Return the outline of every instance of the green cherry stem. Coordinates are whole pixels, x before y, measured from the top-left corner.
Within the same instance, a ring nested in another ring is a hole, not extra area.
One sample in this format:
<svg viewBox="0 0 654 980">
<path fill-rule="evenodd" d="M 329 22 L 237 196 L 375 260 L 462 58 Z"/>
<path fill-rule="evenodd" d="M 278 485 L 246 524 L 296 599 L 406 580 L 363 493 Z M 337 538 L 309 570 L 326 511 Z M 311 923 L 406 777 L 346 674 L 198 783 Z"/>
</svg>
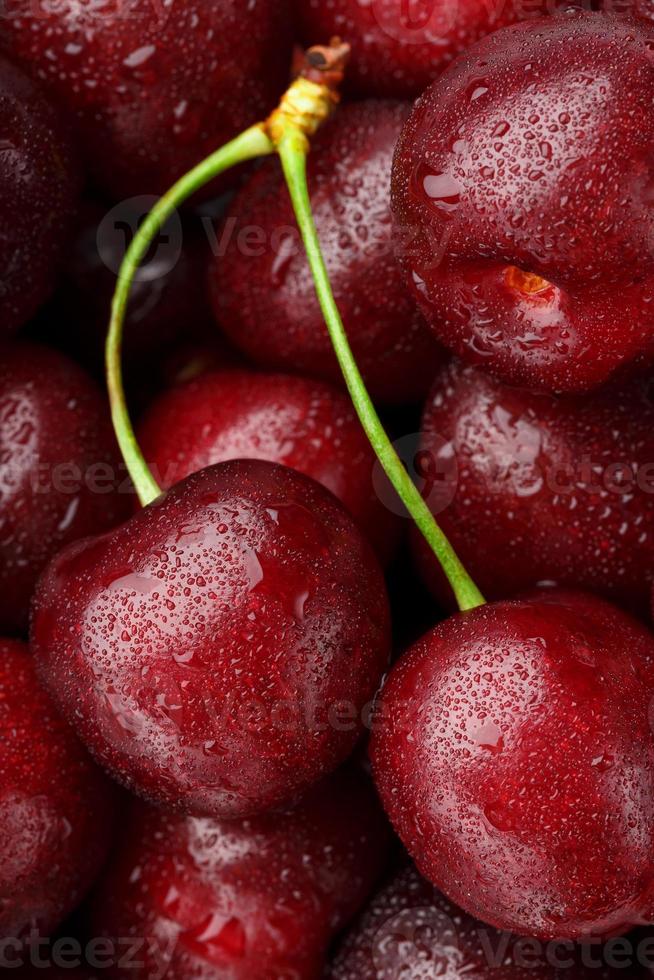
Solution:
<svg viewBox="0 0 654 980">
<path fill-rule="evenodd" d="M 358 416 L 381 465 L 402 501 L 439 561 L 462 611 L 482 605 L 485 600 L 466 571 L 399 458 L 379 419 L 355 360 L 333 295 L 312 212 L 307 183 L 306 160 L 310 147 L 309 138 L 331 114 L 338 100 L 337 90 L 342 78 L 350 48 L 335 38 L 329 46 L 312 48 L 304 56 L 303 68 L 267 121 L 252 127 L 210 156 L 179 180 L 157 203 L 136 233 L 124 257 L 112 303 L 111 319 L 106 344 L 106 371 L 113 425 L 125 463 L 142 505 L 146 506 L 158 497 L 161 491 L 138 446 L 127 408 L 122 378 L 121 351 L 124 319 L 134 276 L 152 241 L 173 213 L 193 194 L 223 172 L 239 163 L 275 153 L 279 154 L 299 228 L 302 236 L 320 304 L 334 348 Z"/>
<path fill-rule="evenodd" d="M 106 375 L 113 425 L 123 458 L 141 504 L 145 506 L 160 496 L 161 490 L 145 461 L 137 442 L 127 407 L 122 376 L 121 359 L 123 328 L 125 315 L 134 277 L 153 240 L 174 212 L 192 195 L 220 174 L 240 163 L 274 153 L 275 148 L 262 123 L 252 127 L 211 155 L 181 178 L 156 204 L 138 229 L 123 259 L 112 303 L 111 318 L 105 348 Z"/>
<path fill-rule="evenodd" d="M 387 435 L 371 400 L 355 360 L 333 295 L 312 212 L 306 174 L 307 141 L 303 134 L 290 127 L 278 142 L 277 148 L 282 164 L 293 206 L 314 280 L 317 295 L 340 366 L 358 416 L 381 465 L 409 513 L 438 559 L 453 591 L 461 612 L 484 604 L 484 598 L 462 564 L 406 470 Z"/>
</svg>

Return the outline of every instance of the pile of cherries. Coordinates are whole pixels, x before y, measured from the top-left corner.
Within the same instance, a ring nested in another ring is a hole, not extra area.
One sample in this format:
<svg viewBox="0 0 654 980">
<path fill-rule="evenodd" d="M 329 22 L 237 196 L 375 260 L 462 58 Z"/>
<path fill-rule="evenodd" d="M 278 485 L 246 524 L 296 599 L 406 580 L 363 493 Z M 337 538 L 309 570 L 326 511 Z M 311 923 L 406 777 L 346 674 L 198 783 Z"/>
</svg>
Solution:
<svg viewBox="0 0 654 980">
<path fill-rule="evenodd" d="M 595 3 L 361 0 L 62 0 L 15 0 L 0 17 L 0 970 L 24 976 L 198 980 L 576 980 L 654 973 L 654 663 L 654 9 L 649 0 Z M 365 384 L 437 520 L 481 594 L 453 613 L 456 582 L 389 486 L 341 378 L 278 159 L 239 168 L 209 184 L 161 234 L 133 290 L 125 327 L 124 372 L 140 450 L 162 494 L 141 508 L 119 451 L 100 368 L 111 298 L 133 221 L 193 165 L 272 111 L 292 79 L 293 45 L 324 44 L 336 35 L 352 47 L 341 105 L 312 139 L 308 175 L 312 209 L 336 302 Z"/>
</svg>

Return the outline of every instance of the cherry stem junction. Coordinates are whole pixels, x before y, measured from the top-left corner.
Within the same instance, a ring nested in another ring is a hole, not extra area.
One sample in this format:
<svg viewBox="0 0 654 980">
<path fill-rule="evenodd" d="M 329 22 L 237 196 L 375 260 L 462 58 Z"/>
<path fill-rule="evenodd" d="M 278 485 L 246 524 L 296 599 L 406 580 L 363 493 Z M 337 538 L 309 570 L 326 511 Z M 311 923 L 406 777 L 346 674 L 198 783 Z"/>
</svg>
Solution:
<svg viewBox="0 0 654 980">
<path fill-rule="evenodd" d="M 192 195 L 220 174 L 239 163 L 275 153 L 279 155 L 314 281 L 316 292 L 339 364 L 359 418 L 380 463 L 392 485 L 439 561 L 462 611 L 474 608 L 485 602 L 406 470 L 385 431 L 368 393 L 352 352 L 333 294 L 313 217 L 307 183 L 306 162 L 310 147 L 309 138 L 330 115 L 338 101 L 338 87 L 342 79 L 350 48 L 334 38 L 330 46 L 310 49 L 304 56 L 303 68 L 267 121 L 254 126 L 211 155 L 183 177 L 160 199 L 139 228 L 124 257 L 112 303 L 111 317 L 106 346 L 106 370 L 113 424 L 123 457 L 141 503 L 144 507 L 160 496 L 161 492 L 138 446 L 127 408 L 122 378 L 121 353 L 124 318 L 134 277 L 153 240 L 174 212 Z"/>
</svg>

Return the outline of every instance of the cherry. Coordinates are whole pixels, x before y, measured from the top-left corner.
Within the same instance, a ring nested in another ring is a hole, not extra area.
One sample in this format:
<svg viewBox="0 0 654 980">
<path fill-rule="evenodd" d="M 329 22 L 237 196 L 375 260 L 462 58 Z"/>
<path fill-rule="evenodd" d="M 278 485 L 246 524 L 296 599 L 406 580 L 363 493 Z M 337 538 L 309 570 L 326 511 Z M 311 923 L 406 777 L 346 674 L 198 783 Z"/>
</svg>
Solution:
<svg viewBox="0 0 654 980">
<path fill-rule="evenodd" d="M 94 907 L 94 930 L 98 936 L 145 939 L 145 946 L 136 957 L 144 963 L 129 976 L 152 977 L 156 967 L 172 980 L 218 977 L 246 980 L 256 977 L 292 977 L 296 980 L 319 980 L 329 939 L 357 912 L 382 869 L 387 843 L 387 828 L 376 800 L 363 774 L 344 770 L 313 789 L 296 809 L 239 822 L 218 822 L 212 819 L 173 815 L 141 805 L 135 807 L 114 862 L 101 885 Z"/>
<path fill-rule="evenodd" d="M 434 511 L 449 503 L 438 515 L 439 523 L 484 594 L 494 598 L 506 597 L 545 580 L 598 592 L 640 611 L 646 609 L 652 581 L 651 542 L 654 535 L 654 514 L 651 503 L 654 481 L 654 411 L 650 381 L 638 380 L 583 397 L 538 394 L 504 385 L 473 369 L 454 362 L 438 374 L 423 414 L 421 449 L 436 473 L 446 474 L 444 485 L 433 497 Z M 416 534 L 416 549 L 424 576 L 438 595 L 443 595 L 444 578 L 432 553 Z"/>
<path fill-rule="evenodd" d="M 403 980 L 429 980 L 436 977 L 445 977 L 449 980 L 544 980 L 579 980 L 585 978 L 598 980 L 625 975 L 619 971 L 613 973 L 603 961 L 602 948 L 588 947 L 586 953 L 586 968 L 583 963 L 584 951 L 574 949 L 572 944 L 538 944 L 532 940 L 501 933 L 465 914 L 431 886 L 412 866 L 399 872 L 373 899 L 357 924 L 346 937 L 334 960 L 328 975 L 331 980 L 388 980 L 401 976 Z M 637 960 L 637 950 L 633 949 L 633 960 Z"/>
<path fill-rule="evenodd" d="M 344 37 L 352 47 L 352 57 L 348 72 L 348 81 L 355 92 L 369 96 L 414 97 L 420 94 L 438 75 L 454 56 L 488 33 L 521 19 L 532 18 L 550 11 L 552 4 L 542 0 L 532 3 L 467 0 L 454 6 L 442 0 L 417 3 L 394 0 L 374 0 L 364 3 L 359 0 L 295 0 L 296 13 L 306 43 L 316 43 L 335 34 Z"/>
<path fill-rule="evenodd" d="M 47 298 L 55 283 L 56 271 L 66 240 L 66 233 L 77 198 L 79 178 L 76 161 L 65 129 L 56 112 L 36 85 L 21 70 L 0 56 L 0 128 L 4 150 L 0 156 L 0 220 L 3 230 L 0 246 L 0 266 L 2 273 L 0 284 L 0 318 L 2 332 L 6 334 L 23 325 L 38 309 Z"/>
<path fill-rule="evenodd" d="M 291 30 L 286 0 L 222 0 L 212 3 L 189 0 L 183 3 L 162 3 L 151 0 L 114 0 L 100 5 L 69 0 L 54 5 L 43 0 L 24 0 L 8 5 L 0 29 L 0 47 L 24 63 L 75 118 L 81 142 L 96 180 L 114 197 L 163 193 L 171 183 L 207 154 L 254 123 L 273 108 L 289 71 Z"/>
<path fill-rule="evenodd" d="M 62 546 L 78 538 L 106 530 L 123 517 L 130 505 L 130 495 L 118 493 L 125 480 L 103 396 L 85 372 L 62 354 L 35 344 L 22 343 L 3 346 L 0 358 L 0 582 L 0 630 L 15 633 L 25 630 L 30 599 L 39 573 Z"/>
<path fill-rule="evenodd" d="M 388 202 L 388 184 L 394 147 L 409 110 L 403 103 L 366 102 L 344 106 L 315 138 L 310 159 L 309 180 L 313 209 L 335 296 L 357 360 L 373 396 L 388 402 L 417 401 L 424 395 L 442 356 L 405 288 L 391 249 L 391 220 Z M 219 241 L 219 253 L 210 269 L 210 283 L 216 317 L 234 344 L 256 361 L 273 368 L 296 370 L 342 384 L 342 376 L 334 355 L 302 248 L 297 235 L 292 207 L 278 165 L 274 162 L 255 173 L 232 202 Z"/>
<path fill-rule="evenodd" d="M 389 559 L 397 544 L 399 523 L 379 498 L 372 483 L 376 458 L 346 394 L 322 382 L 288 375 L 256 373 L 245 371 L 209 372 L 162 395 L 147 412 L 139 430 L 139 443 L 150 468 L 154 470 L 162 486 L 168 487 L 208 465 L 236 458 L 263 459 L 283 464 L 311 476 L 334 493 L 350 511 L 384 560 Z"/>
<path fill-rule="evenodd" d="M 508 382 L 553 390 L 582 391 L 598 386 L 618 371 L 654 360 L 654 50 L 630 22 L 606 15 L 578 13 L 510 27 L 491 35 L 459 58 L 418 102 L 399 142 L 393 173 L 393 204 L 398 250 L 413 291 L 438 338 L 459 355 L 483 366 Z"/>
<path fill-rule="evenodd" d="M 389 613 L 383 578 L 373 553 L 343 507 L 326 489 L 298 472 L 263 461 L 243 460 L 222 463 L 189 477 L 113 532 L 69 547 L 54 560 L 40 582 L 33 610 L 32 646 L 44 678 L 62 710 L 103 765 L 125 785 L 153 801 L 222 818 L 247 816 L 293 799 L 350 755 L 363 726 L 362 712 L 375 691 L 389 654 Z"/>
<path fill-rule="evenodd" d="M 26 647 L 18 641 L 0 640 L 0 852 L 0 937 L 19 941 L 27 938 L 32 928 L 47 936 L 79 902 L 103 862 L 109 841 L 114 804 L 114 790 L 95 766 L 68 726 L 61 720 L 49 698 L 37 682 L 34 666 Z"/>
<path fill-rule="evenodd" d="M 410 649 L 394 667 L 381 694 L 370 745 L 373 770 L 385 809 L 422 873 L 471 914 L 508 931 L 545 938 L 576 938 L 621 933 L 652 915 L 654 895 L 654 735 L 652 729 L 652 693 L 654 678 L 654 638 L 640 624 L 603 600 L 583 593 L 543 592 L 527 598 L 481 606 L 441 623 Z"/>
</svg>

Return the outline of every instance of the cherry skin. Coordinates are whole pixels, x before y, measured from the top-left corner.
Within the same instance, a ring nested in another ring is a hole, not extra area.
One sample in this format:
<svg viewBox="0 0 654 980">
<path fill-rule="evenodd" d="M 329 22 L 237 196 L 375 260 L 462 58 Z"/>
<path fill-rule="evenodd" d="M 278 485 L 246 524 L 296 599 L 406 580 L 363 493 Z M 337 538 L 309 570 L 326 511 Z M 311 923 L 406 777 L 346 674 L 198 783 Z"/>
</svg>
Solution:
<svg viewBox="0 0 654 980">
<path fill-rule="evenodd" d="M 145 938 L 146 946 L 139 956 L 144 965 L 129 975 L 138 978 L 153 977 L 156 964 L 170 980 L 209 980 L 220 977 L 242 980 L 258 977 L 292 977 L 296 980 L 319 980 L 330 938 L 358 911 L 383 868 L 389 836 L 387 826 L 371 788 L 362 773 L 347 770 L 334 775 L 312 790 L 297 808 L 234 823 L 170 814 L 141 805 L 135 807 L 114 863 L 100 886 L 93 913 L 94 935 Z"/>
<path fill-rule="evenodd" d="M 390 980 L 399 976 L 404 980 L 431 980 L 436 977 L 445 977 L 449 980 L 556 980 L 605 980 L 625 974 L 602 965 L 602 950 L 595 947 L 589 949 L 588 968 L 577 962 L 584 955 L 570 946 L 536 946 L 533 939 L 512 936 L 497 931 L 467 915 L 451 903 L 410 866 L 399 872 L 372 900 L 369 906 L 344 940 L 328 973 L 329 980 Z"/>
<path fill-rule="evenodd" d="M 646 610 L 654 574 L 651 557 L 654 534 L 654 408 L 650 381 L 636 380 L 586 396 L 559 396 L 509 387 L 471 367 L 454 362 L 438 374 L 423 413 L 421 449 L 436 471 L 451 474 L 433 498 L 438 520 L 485 597 L 507 597 L 543 581 L 595 591 L 641 613 Z M 434 557 L 416 534 L 414 539 L 418 562 L 424 577 L 438 596 L 450 596 Z M 449 470 L 453 458 L 457 466 Z"/>
<path fill-rule="evenodd" d="M 18 641 L 0 640 L 0 852 L 0 938 L 25 939 L 33 928 L 48 936 L 77 905 L 97 873 L 105 857 L 111 835 L 115 790 L 94 764 L 67 724 L 61 719 L 49 697 L 37 682 L 34 666 L 26 646 Z"/>
<path fill-rule="evenodd" d="M 59 554 L 40 581 L 32 616 L 32 646 L 44 679 L 64 713 L 102 764 L 129 788 L 151 800 L 224 819 L 247 816 L 292 800 L 349 756 L 363 728 L 363 713 L 375 691 L 389 655 L 389 613 L 384 581 L 374 553 L 340 503 L 320 485 L 291 469 L 261 461 L 237 460 L 210 467 L 186 479 L 114 532 L 76 544 Z"/>
<path fill-rule="evenodd" d="M 95 179 L 113 198 L 163 193 L 174 181 L 211 152 L 265 116 L 276 104 L 288 78 L 291 47 L 291 30 L 286 0 L 255 0 L 245 5 L 239 0 L 154 3 L 150 0 L 117 0 L 99 5 L 69 0 L 55 4 L 37 2 L 10 4 L 0 28 L 0 48 L 22 62 L 46 87 L 76 121 L 80 140 Z"/>
<path fill-rule="evenodd" d="M 0 157 L 0 221 L 3 231 L 0 243 L 0 330 L 5 336 L 27 322 L 47 298 L 53 287 L 77 199 L 79 180 L 78 166 L 66 131 L 57 113 L 37 86 L 19 69 L 0 56 L 0 129 L 4 149 Z"/>
<path fill-rule="evenodd" d="M 374 0 L 365 4 L 358 0 L 295 0 L 296 13 L 304 40 L 308 44 L 321 43 L 321 39 L 337 35 L 345 38 L 353 49 L 347 79 L 351 88 L 360 95 L 405 98 L 417 97 L 457 54 L 485 35 L 515 21 L 549 12 L 553 4 L 540 0 L 536 4 L 475 0 L 467 0 L 454 6 L 443 0 L 415 4 L 392 0 Z"/>
<path fill-rule="evenodd" d="M 62 354 L 36 344 L 6 344 L 0 353 L 0 556 L 0 629 L 14 634 L 25 630 L 30 601 L 36 581 L 46 564 L 63 546 L 83 536 L 103 532 L 120 521 L 130 508 L 131 495 L 119 492 L 126 480 L 119 457 L 103 395 L 84 371 Z"/>
<path fill-rule="evenodd" d="M 654 50 L 631 22 L 604 15 L 579 12 L 510 27 L 491 35 L 459 57 L 418 102 L 399 142 L 393 173 L 393 201 L 397 250 L 411 287 L 437 337 L 454 352 L 512 383 L 551 390 L 588 391 L 617 372 L 653 361 L 654 352 Z"/>
<path fill-rule="evenodd" d="M 336 299 L 353 351 L 373 397 L 386 402 L 418 401 L 425 393 L 442 356 L 408 294 L 392 252 L 388 187 L 393 151 L 409 109 L 404 104 L 378 101 L 343 106 L 313 140 L 309 164 L 309 184 L 314 215 Z M 295 370 L 343 385 L 342 378 L 324 322 L 279 164 L 273 160 L 254 174 L 232 202 L 219 238 L 220 250 L 210 268 L 210 286 L 217 321 L 236 345 L 255 361 L 272 368 Z"/>
<path fill-rule="evenodd" d="M 527 598 L 482 606 L 439 624 L 396 663 L 382 692 L 370 745 L 373 770 L 384 807 L 422 874 L 470 914 L 506 931 L 543 938 L 573 939 L 621 933 L 652 916 L 654 900 L 654 735 L 652 731 L 652 694 L 654 678 L 654 638 L 643 626 L 605 601 L 590 595 L 546 590 Z"/>
<path fill-rule="evenodd" d="M 400 523 L 381 501 L 372 484 L 376 458 L 347 395 L 323 382 L 287 375 L 257 373 L 244 371 L 209 372 L 164 394 L 150 407 L 139 428 L 139 446 L 162 486 L 169 487 L 206 466 L 230 459 L 264 459 L 296 469 L 326 486 L 347 507 L 384 561 L 389 560 L 397 542 Z"/>
</svg>

